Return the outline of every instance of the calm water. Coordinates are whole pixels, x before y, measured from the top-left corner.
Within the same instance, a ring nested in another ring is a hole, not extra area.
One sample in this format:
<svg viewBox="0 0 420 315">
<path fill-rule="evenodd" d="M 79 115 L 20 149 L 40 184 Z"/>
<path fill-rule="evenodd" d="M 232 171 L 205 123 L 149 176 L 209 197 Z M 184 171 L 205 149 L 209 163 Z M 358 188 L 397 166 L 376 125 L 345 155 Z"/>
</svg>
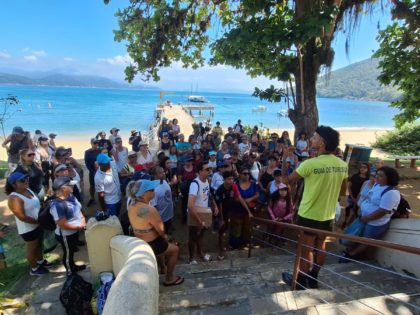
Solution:
<svg viewBox="0 0 420 315">
<path fill-rule="evenodd" d="M 95 89 L 77 88 L 47 87 L 21 86 L 0 86 L 0 99 L 10 94 L 17 96 L 21 102 L 17 108 L 21 108 L 22 112 L 16 112 L 6 124 L 6 132 L 10 132 L 14 125 L 19 125 L 33 133 L 35 129 L 40 129 L 45 133 L 55 132 L 64 136 L 94 134 L 103 129 L 107 131 L 115 126 L 121 129 L 124 134 L 134 128 L 145 130 L 153 119 L 154 108 L 159 101 L 159 90 L 142 90 Z M 215 121 L 219 120 L 223 126 L 233 125 L 240 118 L 245 126 L 263 123 L 267 128 L 292 128 L 293 126 L 287 118 L 278 118 L 277 111 L 288 108 L 285 103 L 275 104 L 269 104 L 247 94 L 225 93 L 195 93 L 205 96 L 209 102 L 215 105 Z M 336 128 L 393 128 L 392 118 L 398 111 L 388 107 L 388 103 L 319 98 L 318 103 L 320 123 L 332 126 Z M 184 102 L 190 92 L 176 92 L 176 94 L 166 95 L 164 99 L 171 99 L 172 103 Z M 267 111 L 262 113 L 252 112 L 252 108 L 259 105 L 267 105 Z M 51 102 L 51 109 L 47 104 Z"/>
</svg>

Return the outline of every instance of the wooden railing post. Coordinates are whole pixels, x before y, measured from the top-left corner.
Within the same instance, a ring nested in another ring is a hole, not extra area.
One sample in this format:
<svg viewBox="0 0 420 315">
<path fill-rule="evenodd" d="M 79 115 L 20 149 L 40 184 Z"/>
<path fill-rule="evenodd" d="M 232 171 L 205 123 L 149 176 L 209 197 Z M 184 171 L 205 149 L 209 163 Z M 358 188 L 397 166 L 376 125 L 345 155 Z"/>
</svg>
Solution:
<svg viewBox="0 0 420 315">
<path fill-rule="evenodd" d="M 300 262 L 302 251 L 302 238 L 303 240 L 302 234 L 305 232 L 301 231 L 300 230 L 298 237 L 298 241 L 296 251 L 295 261 L 294 266 L 292 278 L 291 289 L 294 290 L 296 289 L 296 282 L 300 268 Z"/>
</svg>

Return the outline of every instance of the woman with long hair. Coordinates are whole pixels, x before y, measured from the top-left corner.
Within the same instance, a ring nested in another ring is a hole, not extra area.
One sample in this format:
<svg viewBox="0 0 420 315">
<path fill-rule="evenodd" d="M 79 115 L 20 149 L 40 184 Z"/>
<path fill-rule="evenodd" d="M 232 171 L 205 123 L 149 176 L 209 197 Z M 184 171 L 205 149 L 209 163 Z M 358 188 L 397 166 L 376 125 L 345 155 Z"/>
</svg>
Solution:
<svg viewBox="0 0 420 315">
<path fill-rule="evenodd" d="M 20 160 L 18 166 L 15 171 L 22 173 L 27 174 L 29 178 L 29 187 L 38 197 L 41 202 L 44 200 L 45 194 L 44 185 L 43 187 L 44 181 L 44 174 L 41 167 L 40 163 L 35 163 L 35 152 L 30 149 L 24 149 L 19 152 Z"/>
</svg>

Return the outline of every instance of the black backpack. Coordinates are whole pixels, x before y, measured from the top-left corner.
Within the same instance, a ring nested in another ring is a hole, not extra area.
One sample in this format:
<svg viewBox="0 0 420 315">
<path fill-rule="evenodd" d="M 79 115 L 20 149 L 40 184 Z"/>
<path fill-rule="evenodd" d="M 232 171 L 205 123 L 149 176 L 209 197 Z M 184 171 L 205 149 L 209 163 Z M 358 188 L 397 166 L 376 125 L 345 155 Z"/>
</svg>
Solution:
<svg viewBox="0 0 420 315">
<path fill-rule="evenodd" d="M 407 200 L 400 193 L 400 197 L 401 197 L 400 201 L 396 209 L 393 209 L 393 213 L 391 217 L 391 219 L 402 218 L 409 218 L 410 212 L 411 212 L 411 208 Z M 381 197 L 387 192 L 391 190 L 399 190 L 392 186 L 388 186 L 381 194 Z"/>
<path fill-rule="evenodd" d="M 51 231 L 55 230 L 56 226 L 56 223 L 53 217 L 50 212 L 51 204 L 52 206 L 53 201 L 57 199 L 56 197 L 49 197 L 44 203 L 43 207 L 40 209 L 38 217 L 38 222 L 41 228 L 45 230 L 49 230 Z"/>
</svg>

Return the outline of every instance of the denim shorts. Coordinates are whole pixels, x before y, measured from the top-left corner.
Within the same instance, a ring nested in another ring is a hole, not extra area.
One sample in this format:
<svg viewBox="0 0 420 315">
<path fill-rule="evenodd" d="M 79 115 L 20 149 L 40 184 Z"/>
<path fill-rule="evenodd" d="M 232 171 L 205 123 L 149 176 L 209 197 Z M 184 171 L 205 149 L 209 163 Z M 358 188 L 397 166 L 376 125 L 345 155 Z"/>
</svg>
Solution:
<svg viewBox="0 0 420 315">
<path fill-rule="evenodd" d="M 375 226 L 367 224 L 366 225 L 364 230 L 363 237 L 368 238 L 375 239 L 379 239 L 388 229 L 390 225 L 390 222 L 387 223 L 381 226 Z"/>
</svg>

